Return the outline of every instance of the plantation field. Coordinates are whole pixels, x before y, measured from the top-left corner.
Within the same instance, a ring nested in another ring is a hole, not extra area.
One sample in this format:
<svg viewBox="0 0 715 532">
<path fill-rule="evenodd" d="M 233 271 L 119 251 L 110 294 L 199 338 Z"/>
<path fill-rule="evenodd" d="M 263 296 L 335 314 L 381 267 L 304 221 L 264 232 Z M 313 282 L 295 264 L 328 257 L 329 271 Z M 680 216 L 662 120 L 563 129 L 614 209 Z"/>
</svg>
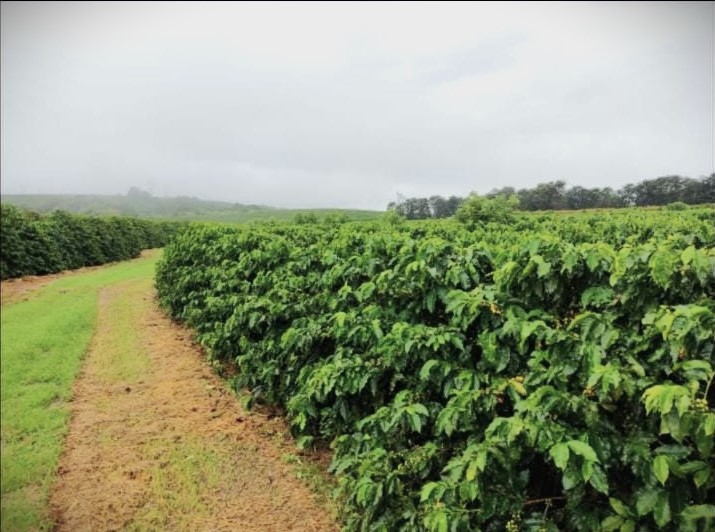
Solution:
<svg viewBox="0 0 715 532">
<path fill-rule="evenodd" d="M 307 480 L 324 493 L 330 484 L 307 461 L 313 447 L 331 450 L 339 515 L 346 530 L 711 530 L 715 525 L 715 210 L 702 208 L 679 211 L 633 210 L 519 214 L 501 222 L 407 221 L 391 216 L 379 222 L 276 223 L 235 226 L 197 224 L 175 237 L 160 260 L 157 251 L 130 262 L 2 285 L 2 530 L 148 529 L 336 529 L 329 505 L 304 486 Z M 246 413 L 210 372 L 221 370 L 249 407 L 267 404 L 283 411 L 302 452 L 295 451 L 279 418 Z M 165 311 L 192 328 L 205 353 L 198 352 L 187 332 L 167 320 L 155 306 L 153 282 Z"/>
<path fill-rule="evenodd" d="M 342 516 L 347 530 L 619 530 L 654 529 L 711 530 L 715 523 L 715 387 L 713 383 L 715 353 L 715 210 L 704 208 L 679 211 L 650 210 L 520 215 L 505 223 L 405 222 L 395 218 L 381 223 L 317 224 L 193 228 L 172 241 L 158 266 L 156 283 L 163 306 L 194 329 L 213 362 L 237 364 L 234 387 L 253 390 L 248 403 L 267 403 L 284 408 L 299 443 L 305 447 L 328 442 L 335 451 L 331 468 L 338 478 Z"/>
</svg>

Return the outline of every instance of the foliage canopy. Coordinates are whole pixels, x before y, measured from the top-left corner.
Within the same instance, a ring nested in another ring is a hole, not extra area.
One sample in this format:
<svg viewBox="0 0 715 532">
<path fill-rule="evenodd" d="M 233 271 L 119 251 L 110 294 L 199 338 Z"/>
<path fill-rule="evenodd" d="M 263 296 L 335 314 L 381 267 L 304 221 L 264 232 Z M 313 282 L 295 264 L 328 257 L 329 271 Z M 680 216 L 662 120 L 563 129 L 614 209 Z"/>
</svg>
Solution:
<svg viewBox="0 0 715 532">
<path fill-rule="evenodd" d="M 168 246 L 156 274 L 160 299 L 172 315 L 190 324 L 213 360 L 237 363 L 236 387 L 249 387 L 254 399 L 284 407 L 300 444 L 329 441 L 334 450 L 332 469 L 339 478 L 347 530 L 619 530 L 654 529 L 707 530 L 715 525 L 715 368 L 715 227 L 712 208 L 681 211 L 614 211 L 609 213 L 521 215 L 508 224 L 478 224 L 471 230 L 454 221 L 313 225 L 195 228 L 181 235 Z"/>
</svg>

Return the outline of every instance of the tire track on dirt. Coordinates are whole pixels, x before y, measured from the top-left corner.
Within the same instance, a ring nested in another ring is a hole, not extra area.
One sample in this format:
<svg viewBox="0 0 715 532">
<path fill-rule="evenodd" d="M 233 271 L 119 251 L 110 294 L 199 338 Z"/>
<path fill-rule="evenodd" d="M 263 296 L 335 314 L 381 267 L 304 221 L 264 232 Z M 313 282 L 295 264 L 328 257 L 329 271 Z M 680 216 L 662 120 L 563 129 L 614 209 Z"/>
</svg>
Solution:
<svg viewBox="0 0 715 532">
<path fill-rule="evenodd" d="M 189 332 L 171 322 L 157 307 L 155 293 L 148 281 L 111 286 L 101 291 L 97 330 L 74 388 L 70 426 L 50 504 L 57 531 L 150 530 L 330 531 L 339 529 L 333 516 L 295 475 L 294 470 L 281 458 L 296 450 L 285 437 L 284 422 L 244 412 L 233 395 L 207 365 L 200 349 L 192 342 Z M 116 302 L 130 291 L 137 305 L 129 310 L 136 329 L 136 346 L 148 360 L 139 376 L 111 378 L 111 364 L 120 363 L 119 357 L 137 354 L 112 352 Z"/>
</svg>

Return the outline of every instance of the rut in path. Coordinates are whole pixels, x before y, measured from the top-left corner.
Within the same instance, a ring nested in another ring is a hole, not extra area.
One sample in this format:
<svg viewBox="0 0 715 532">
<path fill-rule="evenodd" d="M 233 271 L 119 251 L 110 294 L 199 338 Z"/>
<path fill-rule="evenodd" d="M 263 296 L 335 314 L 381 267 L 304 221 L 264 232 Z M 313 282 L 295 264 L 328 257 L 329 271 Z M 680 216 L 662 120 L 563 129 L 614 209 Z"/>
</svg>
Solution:
<svg viewBox="0 0 715 532">
<path fill-rule="evenodd" d="M 296 450 L 284 438 L 282 421 L 246 413 L 208 366 L 201 351 L 192 343 L 189 333 L 168 320 L 157 307 L 153 290 L 148 280 L 112 286 L 101 291 L 97 331 L 88 352 L 70 404 L 71 418 L 65 449 L 60 459 L 58 478 L 51 495 L 51 510 L 58 530 L 74 531 L 131 530 L 337 531 L 336 521 L 297 477 L 285 457 Z M 122 297 L 137 303 L 128 312 L 137 336 L 131 349 L 142 351 L 141 371 L 133 375 L 131 368 L 112 372 L 111 367 L 122 366 L 123 346 L 117 347 L 116 307 Z"/>
</svg>

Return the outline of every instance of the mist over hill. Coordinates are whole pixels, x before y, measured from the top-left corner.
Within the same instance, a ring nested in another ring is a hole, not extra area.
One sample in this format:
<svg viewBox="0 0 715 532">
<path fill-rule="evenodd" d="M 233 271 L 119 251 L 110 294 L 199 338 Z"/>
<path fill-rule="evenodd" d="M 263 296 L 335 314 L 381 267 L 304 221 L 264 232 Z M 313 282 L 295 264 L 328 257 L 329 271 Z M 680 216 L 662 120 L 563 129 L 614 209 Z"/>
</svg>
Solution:
<svg viewBox="0 0 715 532">
<path fill-rule="evenodd" d="M 351 220 L 374 218 L 380 212 L 342 209 L 282 209 L 268 206 L 204 200 L 194 197 L 185 196 L 173 197 L 158 197 L 136 187 L 132 187 L 126 195 L 75 195 L 53 194 L 6 194 L 2 196 L 2 202 L 38 212 L 49 212 L 60 210 L 79 214 L 133 216 L 143 218 L 173 219 L 201 221 L 237 222 L 274 219 L 279 220 L 290 219 L 299 214 L 312 213 L 318 215 L 343 215 Z"/>
</svg>

